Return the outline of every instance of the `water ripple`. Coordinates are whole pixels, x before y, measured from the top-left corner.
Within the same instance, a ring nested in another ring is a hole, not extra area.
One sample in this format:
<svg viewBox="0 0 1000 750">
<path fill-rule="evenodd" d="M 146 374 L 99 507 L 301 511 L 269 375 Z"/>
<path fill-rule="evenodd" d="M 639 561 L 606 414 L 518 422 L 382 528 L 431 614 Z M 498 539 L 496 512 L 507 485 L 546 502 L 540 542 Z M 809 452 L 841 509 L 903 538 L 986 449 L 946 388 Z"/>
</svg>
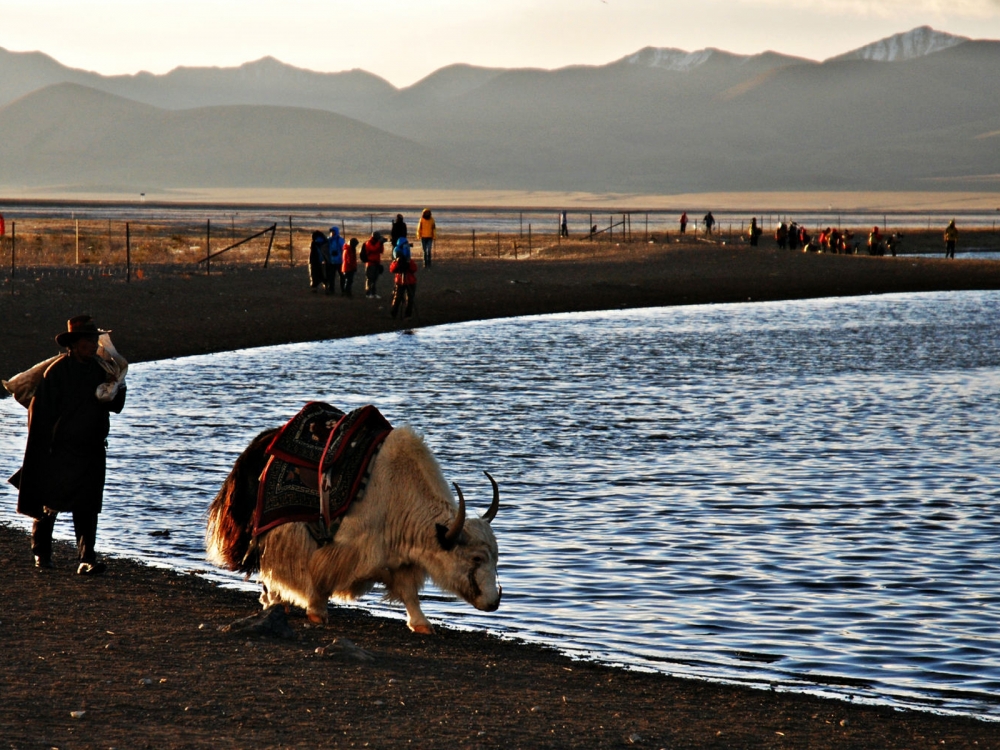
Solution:
<svg viewBox="0 0 1000 750">
<path fill-rule="evenodd" d="M 549 316 L 447 326 L 399 334 L 250 350 L 136 365 L 130 373 L 130 405 L 114 422 L 100 543 L 107 549 L 239 585 L 236 578 L 208 568 L 202 542 L 206 507 L 238 454 L 258 431 L 281 423 L 308 400 L 323 399 L 348 409 L 373 401 L 395 425 L 409 422 L 425 433 L 450 479 L 460 483 L 473 506 L 489 504 L 484 468 L 500 481 L 504 504 L 495 524 L 500 542 L 504 607 L 487 616 L 431 588 L 426 609 L 432 618 L 557 646 L 578 657 L 707 678 L 740 681 L 1000 719 L 999 463 L 1000 292 L 964 292 Z M 0 471 L 14 472 L 24 443 L 24 410 L 9 400 L 0 402 Z M 362 605 L 399 618 L 402 613 L 371 598 Z M 13 498 L 8 487 L 2 517 L 13 517 Z M 68 539 L 69 523 L 56 527 Z"/>
</svg>

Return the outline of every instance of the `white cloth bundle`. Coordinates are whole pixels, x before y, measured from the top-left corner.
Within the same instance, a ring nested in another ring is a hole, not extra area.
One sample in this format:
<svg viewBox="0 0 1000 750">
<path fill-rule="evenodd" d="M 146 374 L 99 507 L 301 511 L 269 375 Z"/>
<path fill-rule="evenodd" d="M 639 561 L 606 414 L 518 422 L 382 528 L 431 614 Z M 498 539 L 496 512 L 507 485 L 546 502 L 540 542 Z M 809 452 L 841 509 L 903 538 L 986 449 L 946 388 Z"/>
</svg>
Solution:
<svg viewBox="0 0 1000 750">
<path fill-rule="evenodd" d="M 16 401 L 26 408 L 28 408 L 37 388 L 49 366 L 64 355 L 60 354 L 39 363 L 7 380 L 0 381 L 5 389 L 14 397 Z"/>
<path fill-rule="evenodd" d="M 111 402 L 115 397 L 119 389 L 124 383 L 128 368 L 128 364 L 124 357 L 115 349 L 109 334 L 100 334 L 97 355 L 99 363 L 108 374 L 108 380 L 97 387 L 96 396 L 101 402 Z"/>
</svg>

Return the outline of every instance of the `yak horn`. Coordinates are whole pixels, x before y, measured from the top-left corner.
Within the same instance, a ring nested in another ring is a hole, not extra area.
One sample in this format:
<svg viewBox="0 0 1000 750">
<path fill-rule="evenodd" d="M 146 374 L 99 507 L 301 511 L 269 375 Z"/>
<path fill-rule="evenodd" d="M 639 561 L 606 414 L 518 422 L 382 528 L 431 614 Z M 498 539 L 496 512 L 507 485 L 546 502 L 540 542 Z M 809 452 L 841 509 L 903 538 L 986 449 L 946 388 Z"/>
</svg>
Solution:
<svg viewBox="0 0 1000 750">
<path fill-rule="evenodd" d="M 483 514 L 482 518 L 488 522 L 492 522 L 496 515 L 499 508 L 499 504 L 500 498 L 498 484 L 490 474 L 484 471 L 484 474 L 487 476 L 491 483 L 493 488 L 493 497 L 492 502 L 487 511 Z"/>
<path fill-rule="evenodd" d="M 444 536 L 444 542 L 447 544 L 452 544 L 456 542 L 464 526 L 466 513 L 464 497 L 460 488 L 456 483 L 452 483 L 458 496 L 459 502 L 458 512 L 452 524 Z"/>
</svg>

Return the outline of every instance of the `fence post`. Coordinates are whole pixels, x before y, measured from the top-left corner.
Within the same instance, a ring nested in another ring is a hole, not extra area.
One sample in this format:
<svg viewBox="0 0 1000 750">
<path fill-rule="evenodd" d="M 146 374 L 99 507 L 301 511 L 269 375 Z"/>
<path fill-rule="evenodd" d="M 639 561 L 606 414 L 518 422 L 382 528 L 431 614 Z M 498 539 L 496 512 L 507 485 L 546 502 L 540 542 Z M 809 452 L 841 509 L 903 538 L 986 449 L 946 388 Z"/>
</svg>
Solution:
<svg viewBox="0 0 1000 750">
<path fill-rule="evenodd" d="M 472 258 L 475 259 L 476 255 L 476 231 L 474 227 L 472 230 Z"/>
<path fill-rule="evenodd" d="M 529 222 L 528 231 L 528 257 L 530 257 L 532 250 L 532 226 Z"/>
<path fill-rule="evenodd" d="M 80 247 L 79 240 L 79 221 L 77 218 L 75 221 L 75 264 L 79 266 L 80 260 L 80 256 L 79 251 Z"/>
<path fill-rule="evenodd" d="M 16 221 L 12 221 L 11 224 L 11 293 L 13 296 L 14 290 L 14 285 L 13 280 L 15 276 L 15 272 L 16 266 L 15 262 L 16 252 Z"/>
<path fill-rule="evenodd" d="M 130 251 L 130 227 L 128 222 L 126 222 L 126 280 L 128 284 L 130 281 L 131 272 Z"/>
<path fill-rule="evenodd" d="M 292 216 L 289 216 L 289 256 L 290 266 L 294 266 L 293 239 Z"/>
<path fill-rule="evenodd" d="M 270 233 L 269 242 L 266 254 L 264 265 L 265 270 L 268 266 L 268 264 L 275 237 L 277 224 L 275 222 L 270 229 Z"/>
<path fill-rule="evenodd" d="M 210 248 L 211 228 L 211 224 L 210 219 L 207 220 L 206 241 L 206 275 L 210 275 L 210 261 L 211 253 Z"/>
<path fill-rule="evenodd" d="M 499 230 L 496 234 L 497 254 L 497 259 L 500 259 L 501 255 L 500 236 Z"/>
</svg>

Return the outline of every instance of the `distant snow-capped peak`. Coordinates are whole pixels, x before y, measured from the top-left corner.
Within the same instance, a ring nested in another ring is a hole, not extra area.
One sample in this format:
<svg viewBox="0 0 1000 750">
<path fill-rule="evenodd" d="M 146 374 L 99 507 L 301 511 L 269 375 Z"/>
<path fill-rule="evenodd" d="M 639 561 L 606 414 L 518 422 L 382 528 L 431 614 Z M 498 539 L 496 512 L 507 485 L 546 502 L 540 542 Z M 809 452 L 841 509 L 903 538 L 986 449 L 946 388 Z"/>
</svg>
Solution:
<svg viewBox="0 0 1000 750">
<path fill-rule="evenodd" d="M 938 31 L 928 26 L 922 26 L 907 32 L 894 35 L 833 58 L 830 60 L 865 60 L 881 62 L 894 62 L 915 59 L 958 45 L 970 39 Z"/>
<path fill-rule="evenodd" d="M 673 71 L 686 72 L 698 67 L 706 62 L 717 50 L 709 48 L 692 52 L 671 48 L 661 48 L 647 47 L 623 59 L 625 63 L 644 67 L 659 68 Z M 738 59 L 743 59 L 742 57 L 734 56 Z"/>
</svg>

